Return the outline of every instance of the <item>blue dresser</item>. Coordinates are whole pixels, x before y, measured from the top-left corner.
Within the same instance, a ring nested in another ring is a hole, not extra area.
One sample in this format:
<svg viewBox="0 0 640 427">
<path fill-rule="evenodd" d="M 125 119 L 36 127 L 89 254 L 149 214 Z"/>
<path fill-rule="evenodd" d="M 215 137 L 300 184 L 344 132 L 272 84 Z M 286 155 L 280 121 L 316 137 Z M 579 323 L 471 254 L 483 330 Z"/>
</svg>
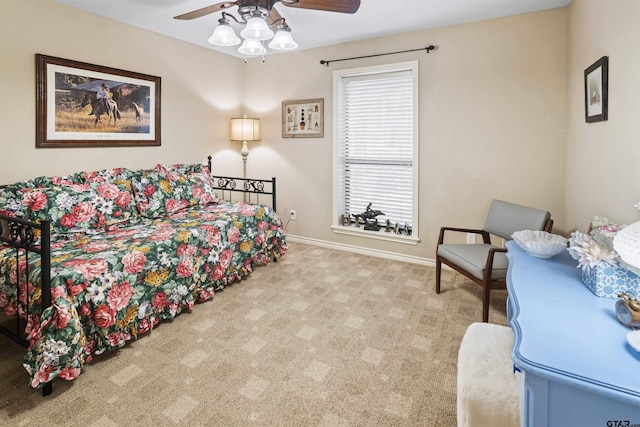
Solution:
<svg viewBox="0 0 640 427">
<path fill-rule="evenodd" d="M 521 371 L 520 400 L 522 426 L 549 427 L 591 426 L 598 427 L 640 426 L 640 355 L 626 343 L 626 334 L 631 330 L 617 322 L 614 310 L 616 300 L 596 297 L 582 282 L 577 264 L 566 251 L 551 259 L 541 259 L 529 256 L 514 241 L 507 243 L 509 263 L 507 282 L 509 295 L 507 309 L 509 324 L 514 331 L 515 341 L 512 356 L 516 367 Z"/>
</svg>

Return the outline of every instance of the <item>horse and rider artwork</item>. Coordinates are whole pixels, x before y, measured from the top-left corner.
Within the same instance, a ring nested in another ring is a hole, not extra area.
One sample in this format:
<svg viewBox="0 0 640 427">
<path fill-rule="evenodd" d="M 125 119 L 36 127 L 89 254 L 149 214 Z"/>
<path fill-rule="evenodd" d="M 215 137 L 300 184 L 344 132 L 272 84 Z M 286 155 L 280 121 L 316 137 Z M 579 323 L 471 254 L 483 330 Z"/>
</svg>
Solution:
<svg viewBox="0 0 640 427">
<path fill-rule="evenodd" d="M 102 79 L 90 79 L 85 77 L 64 75 L 56 77 L 55 130 L 69 132 L 96 132 L 121 133 L 148 133 L 150 124 L 148 108 L 145 112 L 145 101 L 148 95 L 148 88 L 121 82 Z"/>
<path fill-rule="evenodd" d="M 87 82 L 74 85 L 68 88 L 66 92 L 67 96 L 57 96 L 56 101 L 60 101 L 61 112 L 66 114 L 78 114 L 91 117 L 80 118 L 76 116 L 73 125 L 75 131 L 91 131 L 91 126 L 95 131 L 106 132 L 148 132 L 149 118 L 144 109 L 144 100 L 147 92 L 142 88 L 119 82 L 100 79 L 95 79 Z M 56 128 L 68 126 L 68 122 L 64 120 L 57 120 L 58 116 L 56 114 Z M 92 124 L 87 130 L 86 119 Z M 69 107 L 74 108 L 75 105 L 76 110 L 71 112 Z M 80 125 L 85 120 L 85 126 Z"/>
<path fill-rule="evenodd" d="M 385 214 L 379 210 L 375 210 L 371 209 L 372 203 L 370 202 L 367 206 L 365 211 L 359 214 L 354 214 L 355 223 L 356 227 L 360 227 L 360 221 L 363 221 L 365 230 L 369 230 L 376 231 L 380 229 L 376 217 Z"/>
<path fill-rule="evenodd" d="M 364 225 L 364 230 L 374 231 L 378 231 L 382 228 L 376 217 L 385 215 L 383 211 L 371 209 L 372 203 L 371 201 L 367 206 L 364 212 L 357 214 L 353 214 L 355 225 L 356 227 L 360 227 L 360 222 L 362 221 Z M 385 232 L 389 232 L 393 231 L 397 234 L 402 234 L 411 235 L 411 227 L 407 224 L 401 226 L 397 222 L 393 228 L 391 222 L 388 218 L 385 222 Z"/>
<path fill-rule="evenodd" d="M 113 125 L 117 125 L 117 120 L 122 118 L 116 102 L 110 96 L 110 92 L 105 84 L 103 83 L 98 90 L 95 98 L 93 98 L 87 94 L 80 105 L 82 107 L 89 105 L 91 106 L 91 110 L 88 115 L 92 115 L 95 116 L 94 127 L 96 127 L 102 115 L 106 113 L 110 125 L 113 119 Z"/>
<path fill-rule="evenodd" d="M 36 148 L 56 147 L 127 146 L 143 146 L 160 145 L 160 77 L 93 64 L 36 54 Z"/>
</svg>

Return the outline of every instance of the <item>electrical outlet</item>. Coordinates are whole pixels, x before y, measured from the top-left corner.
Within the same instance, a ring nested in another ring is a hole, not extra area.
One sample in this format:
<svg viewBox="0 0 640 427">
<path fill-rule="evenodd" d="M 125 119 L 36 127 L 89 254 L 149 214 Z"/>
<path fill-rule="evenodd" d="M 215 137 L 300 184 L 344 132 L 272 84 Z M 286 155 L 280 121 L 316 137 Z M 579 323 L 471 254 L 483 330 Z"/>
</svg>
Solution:
<svg viewBox="0 0 640 427">
<path fill-rule="evenodd" d="M 295 221 L 297 219 L 296 214 L 296 210 L 292 209 L 291 208 L 289 215 L 290 220 L 294 220 Z"/>
<path fill-rule="evenodd" d="M 475 244 L 476 242 L 476 237 L 475 233 L 467 233 L 467 244 Z"/>
</svg>

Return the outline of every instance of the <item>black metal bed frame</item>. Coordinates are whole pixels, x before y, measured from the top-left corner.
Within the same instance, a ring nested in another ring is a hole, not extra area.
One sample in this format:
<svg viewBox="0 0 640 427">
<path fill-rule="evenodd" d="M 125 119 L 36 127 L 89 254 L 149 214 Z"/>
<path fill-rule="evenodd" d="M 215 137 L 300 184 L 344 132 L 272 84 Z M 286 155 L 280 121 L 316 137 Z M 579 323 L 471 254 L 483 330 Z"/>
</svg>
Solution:
<svg viewBox="0 0 640 427">
<path fill-rule="evenodd" d="M 26 291 L 24 304 L 25 316 L 29 317 L 29 302 L 31 293 L 29 289 L 38 285 L 30 281 L 29 262 L 30 253 L 40 257 L 41 263 L 41 311 L 51 306 L 50 247 L 50 221 L 46 220 L 38 223 L 15 217 L 0 214 L 0 245 L 15 248 L 15 267 L 17 271 L 16 277 L 18 281 L 24 277 L 26 281 Z M 18 312 L 16 316 L 15 331 L 0 324 L 0 332 L 12 339 L 19 344 L 25 347 L 30 346 L 24 335 L 23 320 Z M 49 382 L 44 385 L 42 393 L 44 397 L 52 393 L 52 383 Z M 22 259 L 26 262 L 24 276 L 19 274 L 19 266 Z M 19 297 L 20 284 L 16 283 L 17 302 L 20 304 Z M 38 234 L 40 238 L 40 245 L 36 244 Z M 0 189 L 6 187 L 0 185 Z"/>
<path fill-rule="evenodd" d="M 225 199 L 225 192 L 227 192 L 227 200 L 231 201 L 231 196 L 233 192 L 243 193 L 248 196 L 246 203 L 252 203 L 251 195 L 255 194 L 256 199 L 253 203 L 260 203 L 259 195 L 271 195 L 272 201 L 271 207 L 276 211 L 276 178 L 272 177 L 270 180 L 264 179 L 239 178 L 235 177 L 217 176 L 212 174 L 212 188 L 221 191 L 221 199 Z M 212 169 L 212 157 L 208 155 L 208 165 L 210 172 Z M 238 181 L 241 185 L 239 188 Z M 265 184 L 267 188 L 265 190 Z"/>
<path fill-rule="evenodd" d="M 0 247 L 6 247 L 15 248 L 16 269 L 19 269 L 20 260 L 24 260 L 26 265 L 24 275 L 17 274 L 18 280 L 22 277 L 26 277 L 26 300 L 23 305 L 28 319 L 29 299 L 31 293 L 28 291 L 38 284 L 29 282 L 29 261 L 30 253 L 40 257 L 41 263 L 41 311 L 51 306 L 51 261 L 50 220 L 44 220 L 39 223 L 15 217 L 0 214 Z M 247 202 L 252 204 L 251 195 L 255 194 L 255 203 L 259 203 L 260 195 L 271 195 L 272 208 L 276 212 L 276 178 L 274 177 L 270 180 L 241 178 L 211 175 L 212 181 L 212 188 L 221 192 L 221 198 L 231 201 L 233 192 L 242 193 L 248 198 Z M 16 316 L 15 331 L 0 324 L 0 332 L 24 347 L 30 346 L 24 334 L 24 321 L 18 313 Z M 46 396 L 52 393 L 52 380 L 43 386 L 42 395 Z M 208 156 L 209 171 L 211 171 L 212 157 Z M 19 282 L 16 286 L 17 297 L 19 301 Z M 0 190 L 6 187 L 8 185 L 0 185 Z M 40 238 L 39 246 L 37 240 L 38 234 Z M 239 182 L 242 188 L 237 188 Z"/>
</svg>

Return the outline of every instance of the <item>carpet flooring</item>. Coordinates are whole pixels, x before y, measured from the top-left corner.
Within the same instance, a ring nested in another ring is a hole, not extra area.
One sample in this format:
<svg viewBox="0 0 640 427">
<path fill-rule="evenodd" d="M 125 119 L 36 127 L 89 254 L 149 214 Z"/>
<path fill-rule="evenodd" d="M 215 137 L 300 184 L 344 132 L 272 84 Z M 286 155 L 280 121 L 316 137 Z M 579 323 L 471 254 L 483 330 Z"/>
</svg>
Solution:
<svg viewBox="0 0 640 427">
<path fill-rule="evenodd" d="M 28 376 L 20 364 L 24 349 L 0 334 L 0 425 L 31 426 L 75 425 L 94 426 L 386 426 L 456 426 L 456 364 L 459 344 L 468 325 L 481 319 L 480 287 L 451 271 L 443 271 L 443 292 L 437 296 L 434 291 L 434 268 L 382 259 L 290 242 L 290 251 L 277 262 L 256 268 L 252 275 L 216 294 L 212 300 L 200 304 L 117 351 L 96 356 L 75 381 L 55 380 L 51 396 L 42 397 L 40 391 L 27 388 Z M 506 325 L 505 291 L 492 293 L 490 321 Z"/>
</svg>

